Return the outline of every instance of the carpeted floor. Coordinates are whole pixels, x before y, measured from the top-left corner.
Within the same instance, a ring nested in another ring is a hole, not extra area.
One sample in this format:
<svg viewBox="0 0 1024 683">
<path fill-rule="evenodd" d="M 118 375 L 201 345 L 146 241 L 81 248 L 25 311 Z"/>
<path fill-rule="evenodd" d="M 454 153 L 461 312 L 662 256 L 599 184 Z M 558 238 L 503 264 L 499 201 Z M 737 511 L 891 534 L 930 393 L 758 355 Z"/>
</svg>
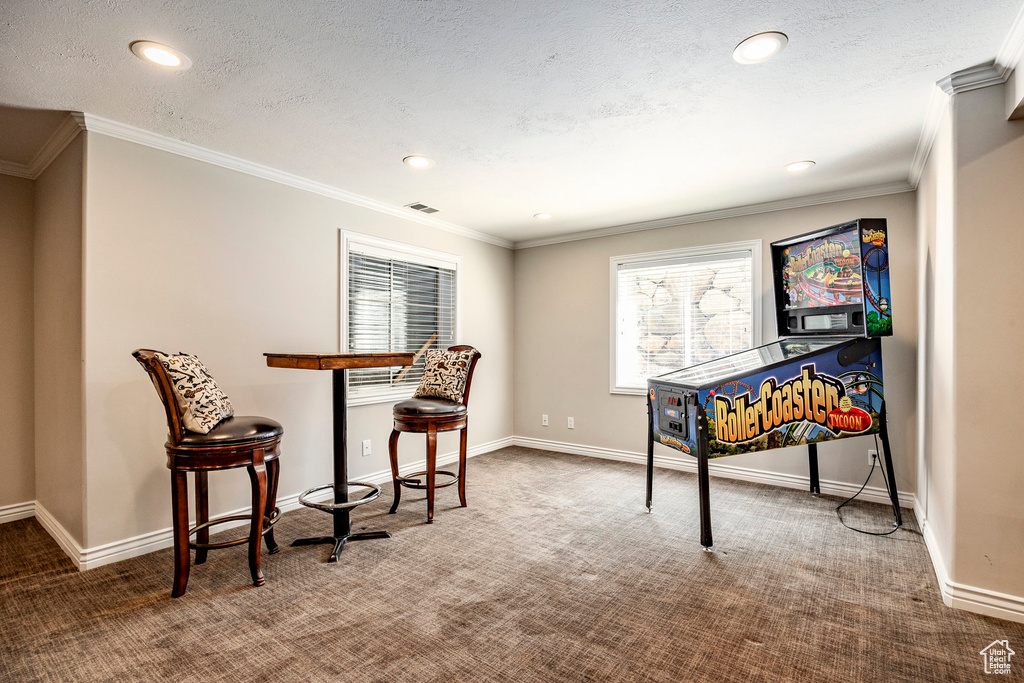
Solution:
<svg viewBox="0 0 1024 683">
<path fill-rule="evenodd" d="M 289 548 L 295 537 L 329 531 L 327 515 L 313 510 L 290 511 L 275 528 L 282 552 L 264 557 L 265 587 L 249 585 L 244 546 L 211 553 L 207 564 L 193 568 L 186 596 L 171 600 L 171 550 L 165 550 L 78 574 L 34 519 L 0 525 L 0 680 L 5 681 L 586 681 L 961 681 L 984 677 L 980 650 L 997 638 L 1024 647 L 1024 626 L 949 609 L 942 604 L 924 543 L 908 510 L 906 527 L 890 537 L 869 537 L 842 528 L 832 510 L 837 501 L 762 485 L 711 479 L 715 553 L 702 552 L 698 539 L 696 477 L 667 469 L 656 471 L 654 515 L 643 506 L 644 469 L 636 465 L 510 447 L 469 461 L 468 509 L 459 508 L 455 487 L 439 490 L 435 524 L 426 526 L 423 496 L 407 490 L 399 514 L 387 515 L 391 492 L 354 513 L 355 528 L 391 530 L 394 538 L 350 544 L 338 564 L 325 564 L 328 546 Z M 884 530 L 891 521 L 885 506 L 862 504 L 849 513 L 856 523 Z"/>
</svg>

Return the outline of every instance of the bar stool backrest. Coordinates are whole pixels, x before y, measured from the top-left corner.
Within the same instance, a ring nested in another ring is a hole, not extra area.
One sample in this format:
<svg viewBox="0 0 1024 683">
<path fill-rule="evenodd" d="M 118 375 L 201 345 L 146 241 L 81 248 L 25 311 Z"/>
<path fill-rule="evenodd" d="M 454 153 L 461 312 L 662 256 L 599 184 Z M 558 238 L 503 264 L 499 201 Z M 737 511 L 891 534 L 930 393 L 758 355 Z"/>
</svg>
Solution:
<svg viewBox="0 0 1024 683">
<path fill-rule="evenodd" d="M 456 345 L 448 348 L 448 351 L 459 352 L 472 351 L 473 355 L 471 363 L 468 371 L 466 383 L 462 398 L 462 404 L 468 408 L 469 397 L 471 385 L 476 364 L 481 357 L 481 353 L 473 347 L 468 345 Z"/>
<path fill-rule="evenodd" d="M 169 435 L 169 445 L 177 447 L 184 435 L 184 429 L 182 415 L 173 391 L 171 380 L 166 370 L 156 354 L 161 352 L 150 349 L 138 349 L 132 354 L 148 373 L 164 406 L 167 419 Z"/>
</svg>

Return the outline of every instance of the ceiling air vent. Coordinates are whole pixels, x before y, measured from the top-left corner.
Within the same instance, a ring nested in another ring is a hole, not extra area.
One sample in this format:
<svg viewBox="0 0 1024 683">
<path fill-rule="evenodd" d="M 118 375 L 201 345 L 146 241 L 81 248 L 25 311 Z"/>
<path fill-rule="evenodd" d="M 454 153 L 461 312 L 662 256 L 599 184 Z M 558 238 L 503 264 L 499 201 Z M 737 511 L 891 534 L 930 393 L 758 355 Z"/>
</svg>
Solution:
<svg viewBox="0 0 1024 683">
<path fill-rule="evenodd" d="M 406 207 L 428 214 L 435 213 L 439 211 L 438 209 L 431 207 L 422 203 L 417 202 L 417 203 L 408 204 Z"/>
</svg>

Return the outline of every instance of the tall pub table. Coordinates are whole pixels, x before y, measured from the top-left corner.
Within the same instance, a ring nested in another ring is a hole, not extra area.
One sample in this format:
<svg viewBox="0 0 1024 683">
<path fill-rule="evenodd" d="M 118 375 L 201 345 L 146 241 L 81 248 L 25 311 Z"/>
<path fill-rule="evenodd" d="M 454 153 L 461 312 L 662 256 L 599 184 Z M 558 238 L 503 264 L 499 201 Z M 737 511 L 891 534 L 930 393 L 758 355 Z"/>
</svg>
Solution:
<svg viewBox="0 0 1024 683">
<path fill-rule="evenodd" d="M 296 539 L 291 546 L 322 544 L 332 544 L 334 548 L 328 561 L 337 562 L 345 544 L 350 541 L 391 537 L 387 531 L 351 532 L 350 509 L 378 498 L 382 490 L 379 486 L 358 482 L 349 482 L 347 472 L 347 369 L 408 366 L 414 363 L 414 353 L 379 353 L 301 354 L 265 353 L 269 367 L 316 370 L 331 370 L 333 375 L 333 483 L 315 487 L 304 492 L 298 499 L 305 506 L 329 512 L 333 518 L 333 535 Z M 310 501 L 310 495 L 332 487 L 334 491 L 333 503 Z M 349 500 L 349 484 L 369 489 L 368 493 L 357 499 Z"/>
</svg>

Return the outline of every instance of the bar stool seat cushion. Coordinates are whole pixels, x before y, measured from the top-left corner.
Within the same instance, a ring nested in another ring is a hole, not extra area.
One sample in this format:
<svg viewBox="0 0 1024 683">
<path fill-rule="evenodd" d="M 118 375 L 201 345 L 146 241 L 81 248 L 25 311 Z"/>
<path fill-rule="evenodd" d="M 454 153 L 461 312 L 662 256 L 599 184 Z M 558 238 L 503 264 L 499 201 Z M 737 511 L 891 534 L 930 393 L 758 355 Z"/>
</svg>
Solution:
<svg viewBox="0 0 1024 683">
<path fill-rule="evenodd" d="M 393 412 L 395 416 L 425 416 L 429 417 L 434 416 L 460 415 L 467 413 L 467 406 L 461 403 L 437 398 L 411 398 L 394 405 Z"/>
<path fill-rule="evenodd" d="M 237 416 L 230 417 L 216 425 L 212 430 L 205 434 L 201 434 L 185 430 L 180 442 L 180 446 L 195 447 L 223 446 L 237 444 L 245 444 L 274 438 L 283 435 L 283 428 L 281 424 L 269 418 L 250 416 Z"/>
</svg>

